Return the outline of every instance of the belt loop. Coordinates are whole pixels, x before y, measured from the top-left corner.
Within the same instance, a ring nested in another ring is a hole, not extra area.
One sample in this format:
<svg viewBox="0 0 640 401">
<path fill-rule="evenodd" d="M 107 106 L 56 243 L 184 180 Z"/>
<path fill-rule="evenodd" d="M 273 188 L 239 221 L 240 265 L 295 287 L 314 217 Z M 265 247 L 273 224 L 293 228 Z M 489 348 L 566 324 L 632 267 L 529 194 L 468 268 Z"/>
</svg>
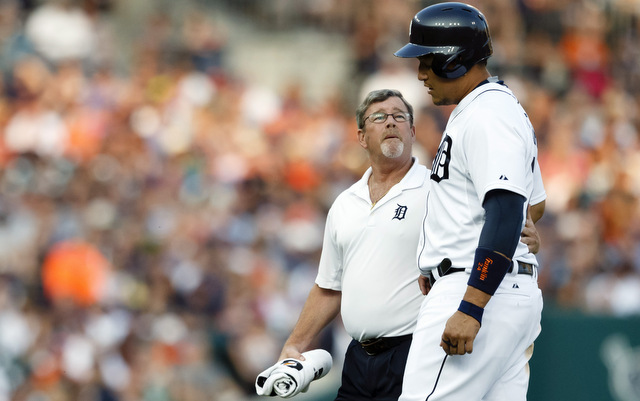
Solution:
<svg viewBox="0 0 640 401">
<path fill-rule="evenodd" d="M 510 275 L 513 277 L 515 277 L 519 274 L 520 266 L 519 267 L 520 262 L 516 260 L 512 260 L 512 265 L 510 269 L 509 274 Z"/>
</svg>

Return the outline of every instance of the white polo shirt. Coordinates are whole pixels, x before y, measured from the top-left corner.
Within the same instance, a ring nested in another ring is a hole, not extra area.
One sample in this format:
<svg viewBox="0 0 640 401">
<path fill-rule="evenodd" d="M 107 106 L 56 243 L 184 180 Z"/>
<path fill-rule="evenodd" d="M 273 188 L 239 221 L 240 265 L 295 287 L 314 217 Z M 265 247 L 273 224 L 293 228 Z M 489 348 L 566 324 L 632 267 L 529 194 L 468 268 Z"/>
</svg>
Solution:
<svg viewBox="0 0 640 401">
<path fill-rule="evenodd" d="M 389 190 L 387 194 L 372 207 L 367 183 L 371 173 L 370 167 L 361 179 L 338 196 L 329 211 L 326 223 L 323 246 L 316 283 L 321 287 L 342 292 L 341 314 L 345 329 L 357 341 L 380 337 L 399 336 L 412 333 L 423 297 L 419 289 L 416 252 L 426 205 L 426 197 L 429 187 L 429 170 L 414 158 L 414 164 L 402 180 Z"/>
<path fill-rule="evenodd" d="M 465 97 L 452 112 L 443 135 L 438 152 L 432 166 L 432 181 L 428 204 L 429 212 L 425 222 L 424 234 L 428 240 L 421 238 L 418 250 L 419 267 L 424 275 L 446 258 L 450 258 L 453 267 L 471 268 L 483 225 L 485 212 L 482 206 L 485 195 L 493 189 L 505 189 L 521 195 L 527 199 L 524 206 L 538 203 L 546 198 L 537 161 L 537 146 L 534 131 L 527 115 L 513 94 L 506 86 L 491 82 L 476 88 Z M 535 256 L 530 254 L 526 245 L 520 241 L 515 252 L 514 259 L 538 265 Z M 523 210 L 522 229 L 525 223 Z"/>
</svg>

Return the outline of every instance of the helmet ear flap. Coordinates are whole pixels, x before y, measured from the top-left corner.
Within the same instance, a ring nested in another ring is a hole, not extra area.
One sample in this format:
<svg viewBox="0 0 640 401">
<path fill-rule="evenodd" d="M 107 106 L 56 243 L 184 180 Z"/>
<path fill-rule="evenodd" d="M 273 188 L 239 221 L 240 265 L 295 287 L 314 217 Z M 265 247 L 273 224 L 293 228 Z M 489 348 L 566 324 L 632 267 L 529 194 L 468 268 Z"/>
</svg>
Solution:
<svg viewBox="0 0 640 401">
<path fill-rule="evenodd" d="M 462 53 L 465 51 L 461 50 L 453 54 L 435 53 L 432 55 L 434 56 L 431 67 L 434 73 L 441 78 L 452 79 L 458 78 L 466 74 L 470 67 L 464 63 Z"/>
</svg>

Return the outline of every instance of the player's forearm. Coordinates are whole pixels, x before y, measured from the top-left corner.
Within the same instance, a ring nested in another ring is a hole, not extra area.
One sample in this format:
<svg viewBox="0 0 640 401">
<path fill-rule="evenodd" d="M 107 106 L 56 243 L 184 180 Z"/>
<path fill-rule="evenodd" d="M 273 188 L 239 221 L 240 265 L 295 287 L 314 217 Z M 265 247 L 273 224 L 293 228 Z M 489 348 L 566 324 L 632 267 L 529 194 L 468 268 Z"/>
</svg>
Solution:
<svg viewBox="0 0 640 401">
<path fill-rule="evenodd" d="M 293 347 L 300 352 L 304 352 L 311 343 L 320 332 L 324 328 L 337 316 L 340 310 L 341 300 L 341 292 L 321 288 L 315 284 L 309 294 L 299 318 L 291 334 L 287 340 L 283 349 L 289 347 Z"/>
<path fill-rule="evenodd" d="M 534 223 L 535 223 L 543 216 L 545 209 L 546 205 L 546 201 L 544 200 L 539 203 L 530 206 L 529 209 L 529 213 Z"/>
<path fill-rule="evenodd" d="M 511 259 L 519 241 L 520 237 L 522 218 L 522 208 L 526 199 L 518 194 L 504 190 L 493 190 L 486 194 L 483 206 L 485 210 L 485 221 L 476 250 L 466 293 L 457 310 L 474 318 L 481 324 L 484 308 L 500 284 L 512 263 Z"/>
<path fill-rule="evenodd" d="M 464 300 L 482 308 L 484 308 L 487 304 L 492 296 L 474 287 L 468 285 L 463 300 Z"/>
<path fill-rule="evenodd" d="M 522 207 L 524 206 L 525 198 L 515 193 L 504 190 L 493 190 L 486 194 L 483 206 L 485 210 L 485 220 L 476 249 L 468 285 L 489 295 L 493 295 L 507 272 L 512 263 L 511 259 L 520 239 L 522 216 Z M 464 312 L 469 312 L 468 307 L 462 304 L 460 310 Z M 475 304 L 476 306 L 483 307 L 482 305 Z"/>
</svg>

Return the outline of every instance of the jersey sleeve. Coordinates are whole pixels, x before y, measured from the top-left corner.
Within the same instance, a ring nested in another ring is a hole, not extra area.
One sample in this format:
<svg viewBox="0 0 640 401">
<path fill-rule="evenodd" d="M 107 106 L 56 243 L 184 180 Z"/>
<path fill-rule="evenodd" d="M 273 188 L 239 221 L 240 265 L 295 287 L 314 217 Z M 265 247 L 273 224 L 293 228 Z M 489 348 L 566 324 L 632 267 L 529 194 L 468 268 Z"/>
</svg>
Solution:
<svg viewBox="0 0 640 401">
<path fill-rule="evenodd" d="M 534 205 L 546 200 L 547 196 L 542 179 L 540 167 L 538 163 L 537 157 L 534 164 L 533 179 L 533 190 L 529 204 Z"/>
<path fill-rule="evenodd" d="M 514 113 L 519 113 L 518 109 L 514 107 L 505 109 L 503 104 L 498 103 L 491 107 L 485 107 L 475 114 L 480 120 L 473 121 L 467 129 L 465 135 L 465 152 L 468 162 L 468 173 L 481 203 L 488 192 L 495 189 L 501 189 L 511 191 L 529 199 L 531 187 L 526 184 L 530 181 L 531 165 L 536 155 L 532 153 L 532 149 L 526 142 L 532 132 L 527 132 L 529 127 L 523 122 L 523 116 L 514 117 Z"/>
<path fill-rule="evenodd" d="M 342 287 L 342 278 L 343 268 L 341 251 L 337 244 L 335 222 L 335 210 L 331 208 L 327 216 L 325 227 L 322 250 L 319 264 L 318 273 L 315 282 L 319 287 L 337 291 L 341 291 Z"/>
</svg>

